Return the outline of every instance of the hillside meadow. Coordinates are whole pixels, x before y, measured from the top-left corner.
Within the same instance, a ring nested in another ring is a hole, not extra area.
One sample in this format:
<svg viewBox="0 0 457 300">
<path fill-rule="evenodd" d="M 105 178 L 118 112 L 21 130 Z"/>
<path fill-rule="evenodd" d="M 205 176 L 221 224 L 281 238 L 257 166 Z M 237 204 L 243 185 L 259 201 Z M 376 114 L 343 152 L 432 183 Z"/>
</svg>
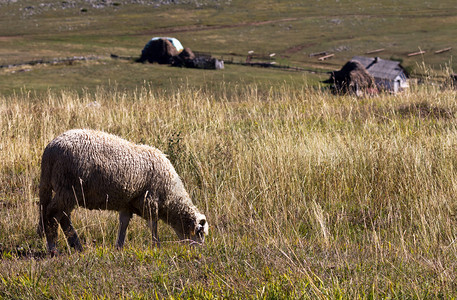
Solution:
<svg viewBox="0 0 457 300">
<path fill-rule="evenodd" d="M 260 88 L 253 84 L 241 86 L 222 83 L 215 89 L 194 88 L 184 85 L 171 92 L 159 91 L 146 85 L 134 91 L 119 91 L 115 87 L 99 88 L 94 94 L 69 91 L 38 94 L 27 92 L 0 98 L 0 297 L 36 299 L 114 298 L 137 299 L 162 298 L 253 298 L 257 299 L 316 298 L 348 299 L 361 298 L 457 298 L 456 192 L 457 147 L 456 92 L 430 86 L 412 87 L 411 91 L 396 95 L 383 94 L 372 98 L 338 97 L 314 87 L 290 88 L 287 84 L 277 88 Z M 207 216 L 211 231 L 203 246 L 193 248 L 180 243 L 167 225 L 159 222 L 159 235 L 163 241 L 162 248 L 152 248 L 150 233 L 144 220 L 136 216 L 129 227 L 125 250 L 119 252 L 113 248 L 117 229 L 117 215 L 113 212 L 76 209 L 73 218 L 75 227 L 82 239 L 85 251 L 76 254 L 68 245 L 59 231 L 59 257 L 52 258 L 46 254 L 45 241 L 36 235 L 40 156 L 47 143 L 58 134 L 70 128 L 93 128 L 116 134 L 133 142 L 153 145 L 163 150 L 175 166 L 194 202 Z"/>
<path fill-rule="evenodd" d="M 249 51 L 254 51 L 254 61 L 275 61 L 278 65 L 299 67 L 313 73 L 324 73 L 323 78 L 315 75 L 314 81 L 329 78 L 325 72 L 339 69 L 355 55 L 379 56 L 384 59 L 399 60 L 413 76 L 422 76 L 422 70 L 417 66 L 423 63 L 438 71 L 457 68 L 453 55 L 457 46 L 455 39 L 457 32 L 456 22 L 457 6 L 454 0 L 442 0 L 437 3 L 428 1 L 408 0 L 399 1 L 383 0 L 374 1 L 360 0 L 351 1 L 319 0 L 306 1 L 286 0 L 277 1 L 269 0 L 248 1 L 236 0 L 116 0 L 77 0 L 67 1 L 45 0 L 0 0 L 0 93 L 10 95 L 23 89 L 44 92 L 50 89 L 58 91 L 67 89 L 96 91 L 97 86 L 115 83 L 128 90 L 142 87 L 145 81 L 168 89 L 179 81 L 189 82 L 200 87 L 207 83 L 223 81 L 235 84 L 265 83 L 301 80 L 301 74 L 279 72 L 271 69 L 249 69 L 231 65 L 216 74 L 207 74 L 203 79 L 200 73 L 191 70 L 148 66 L 110 59 L 110 53 L 137 59 L 146 43 L 154 36 L 173 36 L 194 51 L 205 52 L 227 61 L 244 62 Z M 24 65 L 10 68 L 9 65 L 39 60 L 50 61 L 74 56 L 97 58 L 93 61 L 56 64 Z M 319 61 L 317 53 L 335 54 L 331 59 Z M 423 55 L 411 56 L 407 55 L 420 50 L 426 51 Z M 435 51 L 447 48 L 454 48 L 437 55 Z M 376 49 L 385 49 L 374 54 L 365 54 Z"/>
<path fill-rule="evenodd" d="M 456 66 L 454 61 L 457 4 L 453 1 L 345 1 L 323 0 L 315 1 L 163 0 L 80 0 L 65 1 L 0 0 L 0 299 L 216 299 L 220 298 L 257 299 L 378 299 L 457 299 L 457 203 L 455 199 L 457 188 L 457 92 L 441 87 Z M 41 155 L 47 143 L 63 131 L 74 128 L 90 128 L 110 132 L 133 142 L 156 146 L 168 155 L 197 207 L 208 217 L 210 233 L 202 247 L 191 247 L 180 242 L 167 224 L 159 223 L 160 248 L 151 247 L 151 235 L 144 220 L 135 216 L 129 226 L 125 250 L 114 250 L 118 219 L 116 212 L 77 209 L 72 218 L 85 250 L 80 254 L 69 248 L 60 230 L 58 245 L 60 255 L 52 259 L 46 252 L 45 241 L 36 234 L 38 219 L 38 189 Z M 329 77 L 326 72 L 338 69 L 351 58 L 382 47 L 380 58 L 398 60 L 422 85 L 411 82 L 411 90 L 397 95 L 382 94 L 372 97 L 333 96 L 321 82 Z M 146 42 L 153 36 L 174 36 L 192 50 L 207 52 L 227 62 L 225 70 L 213 71 L 134 63 Z M 255 61 L 269 60 L 283 66 L 298 66 L 303 72 L 253 68 L 227 63 L 245 61 L 248 51 L 255 51 Z M 61 63 L 23 64 L 37 60 L 50 61 L 74 56 L 93 57 L 93 60 Z M 333 58 L 320 62 L 312 53 L 335 53 Z M 111 59 L 111 52 L 131 59 Z M 419 56 L 408 56 L 412 51 L 427 51 Z M 447 47 L 454 49 L 438 54 L 434 52 Z"/>
</svg>

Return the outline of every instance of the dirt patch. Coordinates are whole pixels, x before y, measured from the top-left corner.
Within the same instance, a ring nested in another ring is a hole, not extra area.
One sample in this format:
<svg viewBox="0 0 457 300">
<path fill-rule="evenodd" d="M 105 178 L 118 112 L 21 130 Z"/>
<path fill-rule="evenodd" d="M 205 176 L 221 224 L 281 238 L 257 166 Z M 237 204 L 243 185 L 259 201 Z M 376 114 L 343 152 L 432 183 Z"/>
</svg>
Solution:
<svg viewBox="0 0 457 300">
<path fill-rule="evenodd" d="M 151 31 L 143 32 L 137 35 L 158 35 L 178 33 L 185 32 L 191 32 L 211 30 L 216 30 L 220 29 L 233 28 L 249 26 L 260 26 L 269 24 L 285 22 L 298 20 L 298 18 L 283 18 L 285 19 L 271 20 L 255 22 L 248 22 L 232 24 L 228 25 L 210 26 L 190 26 L 170 28 L 155 30 Z"/>
<path fill-rule="evenodd" d="M 18 245 L 17 245 L 13 247 L 8 247 L 0 243 L 0 260 L 4 258 L 13 258 L 24 259 L 36 259 L 36 260 L 45 258 L 47 257 L 47 253 L 43 251 L 32 249 Z"/>
<path fill-rule="evenodd" d="M 419 102 L 421 103 L 416 103 L 404 105 L 401 106 L 397 109 L 397 113 L 404 117 L 413 117 L 426 118 L 447 119 L 452 119 L 455 115 L 455 111 L 449 108 L 437 106 L 438 105 L 432 105 L 426 102 Z"/>
<path fill-rule="evenodd" d="M 104 58 L 100 56 L 73 56 L 75 57 L 60 58 L 56 58 L 47 60 L 41 59 L 43 60 L 35 60 L 26 62 L 22 62 L 10 64 L 6 64 L 0 65 L 0 69 L 10 69 L 12 73 L 26 71 L 30 71 L 32 66 L 39 65 L 53 65 L 64 64 L 71 65 L 76 62 L 87 61 L 95 61 Z"/>
<path fill-rule="evenodd" d="M 310 43 L 306 43 L 308 44 L 304 44 L 298 45 L 288 48 L 284 50 L 284 55 L 292 55 L 303 50 L 303 49 L 314 46 L 316 44 Z"/>
<path fill-rule="evenodd" d="M 20 36 L 0 36 L 0 42 L 6 42 L 15 40 L 23 38 Z"/>
</svg>

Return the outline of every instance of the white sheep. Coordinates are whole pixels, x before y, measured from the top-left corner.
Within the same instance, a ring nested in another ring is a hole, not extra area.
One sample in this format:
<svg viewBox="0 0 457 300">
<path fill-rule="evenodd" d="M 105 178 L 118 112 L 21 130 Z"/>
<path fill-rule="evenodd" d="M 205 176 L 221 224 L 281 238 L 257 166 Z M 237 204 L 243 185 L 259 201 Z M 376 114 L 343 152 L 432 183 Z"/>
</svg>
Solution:
<svg viewBox="0 0 457 300">
<path fill-rule="evenodd" d="M 56 245 L 58 224 L 59 222 L 67 238 L 69 245 L 80 251 L 82 247 L 77 234 L 72 225 L 70 216 L 72 211 L 77 205 L 90 209 L 105 209 L 119 212 L 119 230 L 116 244 L 117 248 L 123 248 L 127 226 L 133 214 L 137 214 L 145 219 L 150 227 L 154 244 L 159 243 L 157 232 L 157 221 L 160 219 L 171 225 L 180 239 L 191 239 L 201 244 L 209 230 L 205 215 L 201 214 L 192 202 L 172 164 L 160 150 L 149 146 L 134 144 L 118 137 L 104 132 L 84 129 L 74 129 L 66 132 L 57 137 L 48 144 L 43 153 L 41 165 L 41 176 L 39 190 L 40 203 L 38 232 L 46 236 L 48 251 L 56 253 Z"/>
</svg>

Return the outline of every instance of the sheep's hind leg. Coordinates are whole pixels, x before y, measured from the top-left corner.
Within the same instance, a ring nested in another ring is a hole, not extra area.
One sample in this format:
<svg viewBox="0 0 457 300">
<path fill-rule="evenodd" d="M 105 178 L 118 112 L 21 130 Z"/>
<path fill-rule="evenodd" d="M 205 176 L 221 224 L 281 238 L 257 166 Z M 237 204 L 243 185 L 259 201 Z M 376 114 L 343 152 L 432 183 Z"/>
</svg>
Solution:
<svg viewBox="0 0 457 300">
<path fill-rule="evenodd" d="M 58 253 L 56 245 L 58 233 L 57 234 L 58 227 L 57 220 L 53 217 L 50 218 L 44 222 L 44 229 L 47 243 L 47 247 L 48 251 L 51 255 L 52 256 L 57 255 Z"/>
<path fill-rule="evenodd" d="M 39 214 L 39 220 L 37 228 L 37 233 L 41 239 L 42 238 L 45 236 L 44 223 L 44 214 L 43 209 L 41 204 L 40 203 Z"/>
<path fill-rule="evenodd" d="M 119 214 L 119 230 L 117 239 L 116 244 L 116 248 L 118 249 L 122 249 L 124 244 L 126 233 L 127 228 L 129 223 L 132 216 L 132 212 L 121 211 Z"/>
<path fill-rule="evenodd" d="M 70 216 L 70 213 L 64 213 L 64 214 L 60 220 L 60 224 L 64 232 L 68 242 L 69 246 L 75 248 L 76 250 L 81 252 L 83 249 L 81 243 L 77 234 L 72 224 Z"/>
<path fill-rule="evenodd" d="M 58 223 L 60 223 L 64 232 L 67 236 L 69 243 L 75 245 L 73 246 L 82 248 L 79 242 L 79 240 L 69 218 L 69 213 L 66 215 L 66 211 L 70 212 L 74 206 L 74 203 L 71 196 L 62 189 L 60 189 L 46 206 L 42 208 L 43 216 L 43 225 L 46 237 L 48 250 L 52 256 L 58 254 L 57 247 L 56 248 L 58 233 L 57 231 L 58 227 Z M 67 234 L 73 234 L 70 236 Z"/>
<path fill-rule="evenodd" d="M 57 214 L 55 210 L 45 207 L 44 210 L 43 219 L 42 221 L 44 233 L 46 237 L 47 247 L 49 253 L 54 256 L 58 254 L 56 243 L 57 245 L 58 229 L 58 222 L 61 216 Z"/>
</svg>

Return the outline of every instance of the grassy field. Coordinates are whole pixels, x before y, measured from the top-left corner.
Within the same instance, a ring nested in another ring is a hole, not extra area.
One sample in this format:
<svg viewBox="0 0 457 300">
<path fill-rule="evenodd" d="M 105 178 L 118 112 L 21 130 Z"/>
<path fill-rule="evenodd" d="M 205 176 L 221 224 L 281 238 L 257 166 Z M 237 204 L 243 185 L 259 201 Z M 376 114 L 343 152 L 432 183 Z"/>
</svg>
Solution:
<svg viewBox="0 0 457 300">
<path fill-rule="evenodd" d="M 275 61 L 280 64 L 302 67 L 308 70 L 324 72 L 341 68 L 344 63 L 356 55 L 364 55 L 367 51 L 384 48 L 383 52 L 376 54 L 385 59 L 401 60 L 406 68 L 414 74 L 422 72 L 418 65 L 424 64 L 437 70 L 457 68 L 452 58 L 454 50 L 437 55 L 433 51 L 449 47 L 455 47 L 457 5 L 454 1 L 448 0 L 433 4 L 426 1 L 392 1 L 384 0 L 373 3 L 365 0 L 353 1 L 320 0 L 303 3 L 299 1 L 196 1 L 96 1 L 54 1 L 2 0 L 0 4 L 0 66 L 39 59 L 48 59 L 77 56 L 100 56 L 97 67 L 82 62 L 71 66 L 51 65 L 35 67 L 25 66 L 14 69 L 0 69 L 0 93 L 11 93 L 25 88 L 37 91 L 72 88 L 81 90 L 87 87 L 94 90 L 97 85 L 115 82 L 127 88 L 141 87 L 145 80 L 162 84 L 164 75 L 186 81 L 198 82 L 202 75 L 188 70 L 180 71 L 167 69 L 156 72 L 157 68 L 117 62 L 109 59 L 111 53 L 126 56 L 138 57 L 147 41 L 154 36 L 173 36 L 195 51 L 203 51 L 225 60 L 244 61 L 249 50 L 262 57 L 276 52 Z M 242 69 L 228 67 L 222 73 L 226 82 L 244 84 L 244 74 L 249 78 L 256 77 L 256 83 L 274 85 L 285 77 L 299 80 L 302 74 L 266 69 Z M 320 52 L 335 53 L 334 58 L 321 62 L 309 55 Z M 410 57 L 406 55 L 420 49 L 427 51 L 424 55 Z M 307 76 L 319 81 L 325 75 Z M 165 87 L 171 87 L 169 81 L 165 81 Z"/>
<path fill-rule="evenodd" d="M 38 96 L 27 94 L 1 98 L 0 217 L 0 296 L 7 298 L 77 298 L 81 297 L 136 298 L 218 298 L 222 297 L 257 298 L 449 298 L 457 296 L 456 275 L 456 178 L 457 158 L 456 92 L 422 88 L 400 96 L 382 96 L 368 99 L 332 96 L 313 88 L 261 91 L 254 84 L 241 87 L 220 86 L 216 92 L 184 86 L 173 93 L 164 94 L 148 87 L 131 93 L 102 89 L 92 96 L 68 92 Z M 116 231 L 117 215 L 111 212 L 78 209 L 74 216 L 75 227 L 83 239 L 85 251 L 79 254 L 68 248 L 61 233 L 59 242 L 60 256 L 53 259 L 45 255 L 45 243 L 35 233 L 37 221 L 37 190 L 40 155 L 47 142 L 64 130 L 79 127 L 101 129 L 121 136 L 131 141 L 155 145 L 168 154 L 195 202 L 208 217 L 211 231 L 203 247 L 191 248 L 176 243 L 176 238 L 166 224 L 160 223 L 159 234 L 165 242 L 160 249 L 151 248 L 151 237 L 144 221 L 136 217 L 129 228 L 126 250 L 117 252 L 113 247 Z"/>
<path fill-rule="evenodd" d="M 455 46 L 457 5 L 449 0 L 433 3 L 426 1 L 307 1 L 185 1 L 54 1 L 0 0 L 0 65 L 75 56 L 97 56 L 97 60 L 60 64 L 43 64 L 0 68 L 0 299 L 62 299 L 97 298 L 148 299 L 152 298 L 345 299 L 446 299 L 457 298 L 457 224 L 455 195 L 457 191 L 457 92 L 434 84 L 455 68 L 451 51 L 437 56 L 432 51 Z M 135 216 L 129 226 L 125 250 L 114 250 L 118 218 L 114 212 L 77 209 L 72 218 L 85 250 L 75 254 L 59 231 L 59 256 L 52 258 L 46 253 L 45 241 L 36 234 L 38 219 L 38 189 L 41 155 L 47 143 L 63 131 L 73 128 L 101 129 L 135 142 L 153 145 L 167 153 L 195 203 L 208 218 L 211 232 L 202 247 L 191 248 L 180 243 L 168 225 L 159 223 L 162 248 L 151 248 L 151 237 L 145 221 Z M 411 90 L 397 95 L 382 94 L 374 97 L 333 96 L 320 83 L 328 70 L 337 69 L 351 57 L 378 48 L 387 48 L 379 56 L 404 60 L 403 64 L 423 79 L 421 86 L 411 82 Z M 305 68 L 306 73 L 227 64 L 224 70 L 213 71 L 175 68 L 108 58 L 110 53 L 135 57 L 152 36 L 177 36 L 187 47 L 229 60 L 242 61 L 250 49 L 260 54 L 276 53 L 277 63 Z M 323 51 L 335 53 L 335 58 L 321 63 L 308 54 Z M 407 58 L 406 54 L 420 49 L 428 51 L 425 55 Z"/>
</svg>

